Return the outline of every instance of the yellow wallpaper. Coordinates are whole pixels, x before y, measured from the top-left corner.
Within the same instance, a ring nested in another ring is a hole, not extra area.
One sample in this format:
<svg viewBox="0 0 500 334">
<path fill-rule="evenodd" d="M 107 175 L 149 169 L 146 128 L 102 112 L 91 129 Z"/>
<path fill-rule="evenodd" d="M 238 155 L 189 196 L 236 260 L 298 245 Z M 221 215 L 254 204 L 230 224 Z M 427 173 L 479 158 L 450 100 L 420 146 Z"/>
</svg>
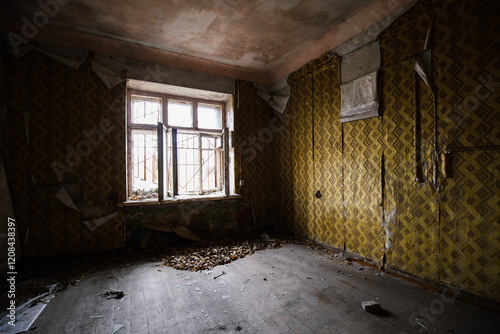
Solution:
<svg viewBox="0 0 500 334">
<path fill-rule="evenodd" d="M 499 8 L 489 1 L 419 1 L 380 36 L 382 67 L 380 71 L 380 117 L 340 124 L 339 58 L 319 57 L 290 75 L 291 95 L 285 115 L 275 115 L 257 95 L 251 82 L 238 82 L 235 99 L 235 178 L 244 180 L 244 186 L 236 188 L 253 204 L 258 227 L 274 226 L 283 227 L 300 235 L 359 255 L 371 261 L 433 281 L 452 285 L 484 297 L 500 301 L 499 147 L 500 143 L 500 116 L 498 40 Z M 87 61 L 79 71 L 74 71 L 39 53 L 33 52 L 17 61 L 5 54 L 3 91 L 9 112 L 2 126 L 3 142 L 1 148 L 22 240 L 30 223 L 28 256 L 41 256 L 120 247 L 123 239 L 123 215 L 91 234 L 81 223 L 77 212 L 62 205 L 54 196 L 59 180 L 50 166 L 53 161 L 65 162 L 68 148 L 77 150 L 85 133 L 101 127 L 110 129 L 105 140 L 89 152 L 65 174 L 64 182 L 83 182 L 83 197 L 89 206 L 104 205 L 112 193 L 125 194 L 125 156 L 124 123 L 120 113 L 126 96 L 124 84 L 108 91 L 92 72 Z M 426 32 L 432 20 L 432 65 L 434 92 L 430 90 L 414 72 L 410 62 L 422 50 Z M 30 145 L 26 138 L 24 112 L 31 112 Z M 322 191 L 321 199 L 314 196 L 317 190 Z"/>
<path fill-rule="evenodd" d="M 340 95 L 338 73 L 338 59 L 319 58 L 324 62 L 317 66 L 313 73 L 314 101 L 314 189 L 321 191 L 322 197 L 314 200 L 315 208 L 315 224 L 316 230 L 314 235 L 317 241 L 334 245 L 343 245 L 345 238 L 343 231 L 344 227 L 342 204 L 342 162 L 341 158 L 342 152 L 342 129 L 338 117 L 340 109 Z"/>
<path fill-rule="evenodd" d="M 498 43 L 498 7 L 486 2 L 462 1 L 421 1 L 389 27 L 380 37 L 382 67 L 379 73 L 381 117 L 339 124 L 340 94 L 337 58 L 321 57 L 304 66 L 289 77 L 292 94 L 286 113 L 295 117 L 278 139 L 280 212 L 292 230 L 305 237 L 358 254 L 371 261 L 433 281 L 452 285 L 478 295 L 499 301 L 500 297 L 499 151 L 500 137 L 499 61 L 493 50 Z M 434 91 L 430 90 L 414 71 L 411 64 L 415 56 L 422 51 L 426 33 L 433 18 L 431 41 Z M 314 197 L 316 189 L 324 195 L 318 199 Z"/>
<path fill-rule="evenodd" d="M 448 2 L 436 6 L 436 41 L 434 70 L 439 89 L 437 94 L 438 116 L 438 147 L 440 155 L 446 150 L 453 152 L 446 159 L 449 164 L 446 169 L 452 173 L 443 180 L 440 213 L 440 280 L 464 289 L 500 300 L 500 184 L 499 180 L 500 160 L 498 155 L 500 142 L 500 100 L 499 96 L 500 66 L 498 55 L 499 6 L 483 2 Z"/>
</svg>

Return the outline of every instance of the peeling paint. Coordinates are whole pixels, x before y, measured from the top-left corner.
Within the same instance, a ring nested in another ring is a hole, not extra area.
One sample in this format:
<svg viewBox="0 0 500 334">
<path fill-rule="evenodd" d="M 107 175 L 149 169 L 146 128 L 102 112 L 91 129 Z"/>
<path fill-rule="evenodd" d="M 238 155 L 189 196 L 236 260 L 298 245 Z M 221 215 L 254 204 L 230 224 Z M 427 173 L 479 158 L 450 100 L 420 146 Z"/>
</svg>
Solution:
<svg viewBox="0 0 500 334">
<path fill-rule="evenodd" d="M 383 216 L 382 227 L 384 228 L 385 238 L 385 249 L 391 249 L 392 245 L 392 241 L 391 240 L 392 234 L 390 230 L 390 225 L 395 225 L 395 220 L 397 209 L 395 205 L 392 210 L 389 212 L 383 212 Z"/>
</svg>

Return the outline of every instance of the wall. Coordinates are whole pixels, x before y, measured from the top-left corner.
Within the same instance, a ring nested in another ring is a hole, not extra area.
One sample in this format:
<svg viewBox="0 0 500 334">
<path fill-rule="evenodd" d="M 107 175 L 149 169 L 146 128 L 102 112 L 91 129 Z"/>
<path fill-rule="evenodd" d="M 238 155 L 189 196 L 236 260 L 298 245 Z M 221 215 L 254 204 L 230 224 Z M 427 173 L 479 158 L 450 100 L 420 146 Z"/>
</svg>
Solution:
<svg viewBox="0 0 500 334">
<path fill-rule="evenodd" d="M 340 112 L 339 59 L 323 56 L 305 65 L 289 77 L 292 93 L 286 112 L 292 120 L 277 138 L 279 211 L 289 228 L 300 235 L 359 255 L 370 261 L 432 281 L 451 285 L 487 298 L 500 301 L 499 177 L 500 105 L 498 85 L 500 70 L 495 48 L 498 43 L 498 7 L 486 2 L 467 1 L 421 1 L 396 21 L 380 36 L 382 67 L 379 73 L 380 81 L 381 116 L 342 124 L 338 121 Z M 426 32 L 434 17 L 431 39 L 434 94 L 413 70 L 412 61 L 423 48 Z M 313 197 L 317 189 L 321 191 L 322 198 Z"/>
<path fill-rule="evenodd" d="M 282 126 L 287 123 L 287 119 L 273 114 L 269 106 L 257 95 L 255 87 L 250 82 L 238 81 L 236 89 L 234 120 L 234 131 L 233 146 L 235 150 L 235 191 L 240 194 L 252 204 L 257 228 L 262 229 L 273 227 L 277 224 L 277 211 L 278 205 L 276 201 L 277 190 L 276 169 L 276 139 Z M 240 186 L 239 180 L 243 180 L 243 186 Z"/>
<path fill-rule="evenodd" d="M 119 247 L 123 245 L 124 214 L 120 214 L 114 219 L 93 233 L 82 224 L 80 212 L 65 205 L 54 196 L 61 188 L 62 182 L 80 186 L 80 196 L 87 206 L 105 206 L 110 198 L 125 192 L 125 179 L 118 177 L 125 173 L 124 166 L 125 157 L 124 124 L 119 111 L 123 109 L 125 87 L 124 83 L 109 91 L 94 74 L 87 61 L 79 70 L 73 70 L 38 52 L 32 52 L 17 60 L 7 54 L 3 53 L 3 78 L 2 89 L 8 113 L 2 123 L 2 139 L 1 152 L 7 174 L 24 255 L 34 257 L 85 252 Z M 84 136 L 85 131 L 94 136 L 94 143 Z"/>
<path fill-rule="evenodd" d="M 178 206 L 118 208 L 120 215 L 92 232 L 82 223 L 83 217 L 81 212 L 65 205 L 55 195 L 64 186 L 75 190 L 73 196 L 76 203 L 95 208 L 115 209 L 116 201 L 125 200 L 125 83 L 108 90 L 91 69 L 91 55 L 78 70 L 74 70 L 34 50 L 17 60 L 6 52 L 2 53 L 2 89 L 8 113 L 2 123 L 2 141 L 0 152 L 5 166 L 24 255 L 29 258 L 73 254 L 123 247 L 125 243 L 132 246 L 149 247 L 171 237 L 159 231 L 152 232 L 147 223 L 152 221 L 172 223 L 172 213 L 176 222 L 183 222 L 204 239 L 241 235 L 253 230 L 254 226 L 262 227 L 271 225 L 274 205 L 269 199 L 273 197 L 274 169 L 267 167 L 274 153 L 267 132 L 259 135 L 258 128 L 272 119 L 267 106 L 255 93 L 252 84 L 243 82 L 235 114 L 235 126 L 234 143 L 241 143 L 250 140 L 257 150 L 255 157 L 236 155 L 237 179 L 245 179 L 245 185 L 239 190 L 245 198 L 216 202 L 212 201 L 183 205 L 184 211 Z"/>
<path fill-rule="evenodd" d="M 127 228 L 126 235 L 127 245 L 135 249 L 157 247 L 167 242 L 171 244 L 177 240 L 190 240 L 195 241 L 199 240 L 210 241 L 226 239 L 237 237 L 246 237 L 254 231 L 254 224 L 251 206 L 240 198 L 232 198 L 232 199 L 205 201 L 187 202 L 179 204 L 169 204 L 162 206 L 133 206 L 127 208 Z"/>
<path fill-rule="evenodd" d="M 311 239 L 355 253 L 372 261 L 436 282 L 445 283 L 494 300 L 500 300 L 499 167 L 498 147 L 500 140 L 498 77 L 498 8 L 485 1 L 422 1 L 400 18 L 381 36 L 382 68 L 380 72 L 381 116 L 343 124 L 339 123 L 340 95 L 337 58 L 320 57 L 304 66 L 289 77 L 292 93 L 285 115 L 273 114 L 248 82 L 237 82 L 235 101 L 235 174 L 237 189 L 252 206 L 258 228 L 281 227 Z M 21 240 L 28 240 L 22 252 L 32 257 L 76 253 L 122 247 L 124 238 L 124 213 L 92 233 L 81 222 L 81 214 L 61 203 L 54 195 L 62 186 L 52 166 L 57 161 L 69 169 L 58 166 L 64 182 L 81 185 L 81 199 L 89 206 L 104 206 L 109 200 L 125 194 L 125 149 L 123 113 L 125 86 L 120 85 L 108 91 L 91 70 L 89 60 L 78 70 L 73 70 L 37 52 L 33 52 L 17 60 L 4 53 L 2 59 L 2 88 L 8 112 L 2 123 L 2 143 L 0 148 L 9 183 Z M 411 61 L 422 49 L 426 32 L 433 16 L 432 40 L 434 93 L 429 90 L 412 69 Z M 90 147 L 84 147 L 85 133 L 100 129 L 104 140 Z M 129 218 L 141 222 L 144 216 L 159 214 L 130 209 Z M 82 151 L 81 160 L 69 152 Z M 317 189 L 324 195 L 318 199 L 313 196 Z"/>
</svg>

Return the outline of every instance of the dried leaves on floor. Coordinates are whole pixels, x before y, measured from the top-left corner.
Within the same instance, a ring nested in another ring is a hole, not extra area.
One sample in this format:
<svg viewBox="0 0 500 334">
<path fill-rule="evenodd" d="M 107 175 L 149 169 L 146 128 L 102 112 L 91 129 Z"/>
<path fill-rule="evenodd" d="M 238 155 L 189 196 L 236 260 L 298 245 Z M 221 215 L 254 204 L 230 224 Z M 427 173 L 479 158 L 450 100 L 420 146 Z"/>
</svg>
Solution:
<svg viewBox="0 0 500 334">
<path fill-rule="evenodd" d="M 165 265 L 176 269 L 193 271 L 210 270 L 216 266 L 225 264 L 254 253 L 258 250 L 278 248 L 292 240 L 286 239 L 272 239 L 265 241 L 260 239 L 249 241 L 214 244 L 201 244 L 182 246 L 177 246 L 164 250 L 155 260 L 161 261 Z"/>
</svg>

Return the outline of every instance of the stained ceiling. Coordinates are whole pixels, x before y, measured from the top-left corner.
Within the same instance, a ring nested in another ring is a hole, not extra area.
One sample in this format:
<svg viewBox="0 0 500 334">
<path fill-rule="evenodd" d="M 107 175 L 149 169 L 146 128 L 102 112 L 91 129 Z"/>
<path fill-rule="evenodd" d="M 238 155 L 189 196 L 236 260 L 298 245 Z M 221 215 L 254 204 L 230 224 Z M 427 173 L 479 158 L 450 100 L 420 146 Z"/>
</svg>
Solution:
<svg viewBox="0 0 500 334">
<path fill-rule="evenodd" d="M 22 1 L 0 0 L 0 19 L 4 33 L 13 33 L 20 37 L 87 49 L 100 52 L 202 72 L 263 83 L 272 83 L 287 75 L 311 60 L 338 46 L 393 14 L 406 10 L 415 0 L 215 0 L 209 1 L 187 0 L 30 0 Z"/>
</svg>

